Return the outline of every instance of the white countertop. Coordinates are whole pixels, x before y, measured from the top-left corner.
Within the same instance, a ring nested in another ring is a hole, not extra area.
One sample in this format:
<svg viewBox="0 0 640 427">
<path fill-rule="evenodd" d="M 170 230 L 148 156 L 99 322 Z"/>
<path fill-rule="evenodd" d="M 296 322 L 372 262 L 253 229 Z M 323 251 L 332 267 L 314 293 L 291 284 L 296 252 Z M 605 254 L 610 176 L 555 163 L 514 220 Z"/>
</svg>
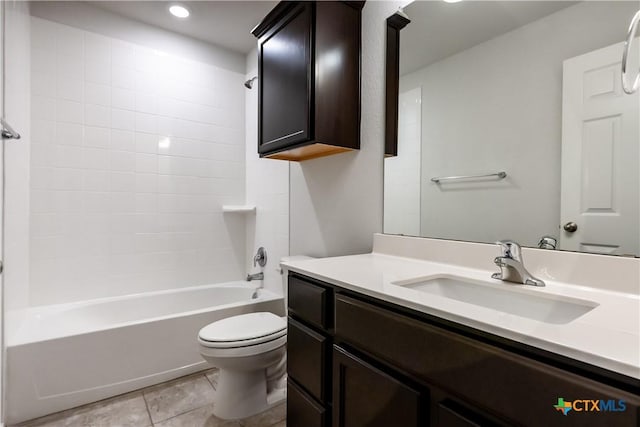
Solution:
<svg viewBox="0 0 640 427">
<path fill-rule="evenodd" d="M 640 295 L 604 290 L 546 280 L 546 287 L 511 285 L 491 278 L 491 271 L 377 253 L 358 255 L 302 260 L 292 260 L 281 263 L 284 268 L 347 289 L 516 341 L 604 368 L 640 380 Z M 594 309 L 566 324 L 553 324 L 522 317 L 475 305 L 394 285 L 390 282 L 434 275 L 449 274 L 494 283 L 501 286 L 519 286 L 519 291 L 535 294 L 557 295 L 591 301 L 599 304 Z"/>
</svg>

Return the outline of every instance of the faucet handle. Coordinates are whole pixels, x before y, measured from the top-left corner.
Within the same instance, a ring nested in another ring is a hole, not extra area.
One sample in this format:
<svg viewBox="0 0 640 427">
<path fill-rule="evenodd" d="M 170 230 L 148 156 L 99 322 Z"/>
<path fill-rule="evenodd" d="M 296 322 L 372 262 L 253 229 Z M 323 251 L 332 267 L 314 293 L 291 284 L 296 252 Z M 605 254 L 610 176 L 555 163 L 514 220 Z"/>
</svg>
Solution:
<svg viewBox="0 0 640 427">
<path fill-rule="evenodd" d="M 266 265 L 267 261 L 267 256 L 266 251 L 263 247 L 259 247 L 256 254 L 253 259 L 253 266 L 256 267 L 256 265 L 260 265 L 260 267 L 264 267 Z"/>
<path fill-rule="evenodd" d="M 510 258 L 518 261 L 522 261 L 521 251 L 521 247 L 517 242 L 510 240 L 502 240 L 495 243 L 500 245 L 502 256 L 506 258 Z"/>
</svg>

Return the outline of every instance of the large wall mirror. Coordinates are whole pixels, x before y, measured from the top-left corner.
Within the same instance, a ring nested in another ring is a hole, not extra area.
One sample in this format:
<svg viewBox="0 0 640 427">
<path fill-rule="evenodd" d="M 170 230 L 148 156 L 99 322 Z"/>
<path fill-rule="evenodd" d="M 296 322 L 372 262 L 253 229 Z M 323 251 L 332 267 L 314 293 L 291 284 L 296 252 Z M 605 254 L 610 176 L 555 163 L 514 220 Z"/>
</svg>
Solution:
<svg viewBox="0 0 640 427">
<path fill-rule="evenodd" d="M 640 94 L 625 94 L 621 80 L 622 53 L 630 22 L 640 7 L 639 1 L 463 1 L 452 3 L 441 1 L 416 1 L 403 9 L 410 23 L 400 30 L 397 129 L 397 153 L 391 153 L 384 161 L 384 233 L 492 243 L 507 237 L 525 246 L 616 255 L 640 256 Z M 637 38 L 631 45 L 628 68 L 634 77 L 639 68 L 640 44 Z"/>
</svg>

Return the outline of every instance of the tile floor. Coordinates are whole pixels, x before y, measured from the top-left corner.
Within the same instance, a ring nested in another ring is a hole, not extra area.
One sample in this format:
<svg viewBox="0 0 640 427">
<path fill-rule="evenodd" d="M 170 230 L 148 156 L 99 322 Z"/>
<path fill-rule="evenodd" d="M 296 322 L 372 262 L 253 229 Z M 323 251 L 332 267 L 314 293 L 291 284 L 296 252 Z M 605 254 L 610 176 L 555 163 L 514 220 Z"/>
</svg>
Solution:
<svg viewBox="0 0 640 427">
<path fill-rule="evenodd" d="M 217 370 L 209 370 L 101 401 L 22 423 L 14 427 L 179 427 L 286 427 L 286 405 L 282 404 L 256 416 L 236 421 L 225 421 L 214 416 L 212 412 L 214 404 L 214 392 L 217 382 Z"/>
</svg>

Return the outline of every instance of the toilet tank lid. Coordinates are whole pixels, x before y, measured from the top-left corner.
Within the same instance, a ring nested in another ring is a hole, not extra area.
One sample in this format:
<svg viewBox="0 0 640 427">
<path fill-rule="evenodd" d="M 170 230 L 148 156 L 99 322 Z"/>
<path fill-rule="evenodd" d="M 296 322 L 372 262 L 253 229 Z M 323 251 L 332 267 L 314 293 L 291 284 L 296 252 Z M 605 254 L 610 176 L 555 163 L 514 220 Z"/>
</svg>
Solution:
<svg viewBox="0 0 640 427">
<path fill-rule="evenodd" d="M 229 317 L 212 323 L 202 328 L 199 333 L 199 337 L 203 340 L 213 342 L 225 342 L 247 340 L 272 335 L 285 330 L 287 325 L 286 319 L 269 312 L 258 312 Z"/>
</svg>

